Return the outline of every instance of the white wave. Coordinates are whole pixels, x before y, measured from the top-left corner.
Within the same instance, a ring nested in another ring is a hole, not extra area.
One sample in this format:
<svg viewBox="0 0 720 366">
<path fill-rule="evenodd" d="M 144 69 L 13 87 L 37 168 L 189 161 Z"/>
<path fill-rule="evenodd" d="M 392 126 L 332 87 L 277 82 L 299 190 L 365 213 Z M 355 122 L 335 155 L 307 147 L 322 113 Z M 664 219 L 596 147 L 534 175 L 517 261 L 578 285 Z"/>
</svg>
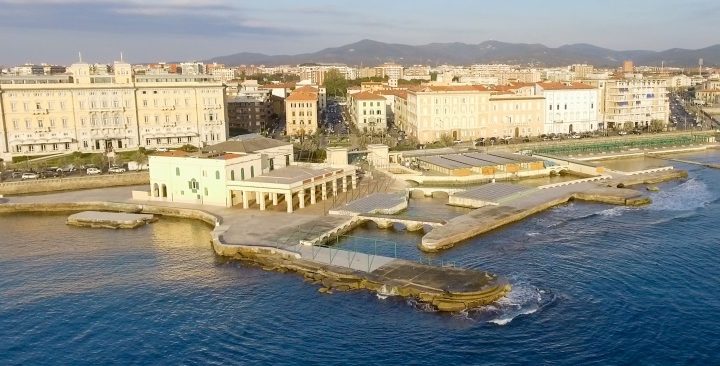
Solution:
<svg viewBox="0 0 720 366">
<path fill-rule="evenodd" d="M 621 206 L 617 206 L 619 207 L 614 207 L 598 212 L 598 215 L 606 217 L 617 217 L 622 215 L 626 212 L 630 210 L 630 208 L 629 207 Z"/>
<path fill-rule="evenodd" d="M 394 287 L 390 287 L 388 288 L 385 284 L 378 290 L 377 295 L 377 297 L 382 300 L 387 299 L 387 297 L 392 296 L 397 296 L 398 294 L 397 289 Z"/>
<path fill-rule="evenodd" d="M 703 207 L 718 198 L 708 187 L 703 181 L 693 178 L 667 190 L 664 190 L 650 196 L 653 202 L 648 208 L 649 210 L 662 211 L 688 211 Z"/>
<path fill-rule="evenodd" d="M 489 320 L 488 323 L 493 323 L 501 326 L 509 324 L 514 318 L 515 317 L 511 317 L 509 318 L 505 318 Z"/>
<path fill-rule="evenodd" d="M 489 305 L 470 310 L 468 316 L 475 321 L 490 323 L 501 326 L 509 324 L 513 320 L 520 316 L 527 316 L 535 313 L 554 300 L 554 296 L 545 290 L 542 290 L 526 282 L 518 281 L 512 285 L 512 290 L 504 297 Z"/>
<path fill-rule="evenodd" d="M 541 234 L 538 232 L 529 232 L 525 234 L 528 235 L 526 236 L 533 237 Z"/>
</svg>

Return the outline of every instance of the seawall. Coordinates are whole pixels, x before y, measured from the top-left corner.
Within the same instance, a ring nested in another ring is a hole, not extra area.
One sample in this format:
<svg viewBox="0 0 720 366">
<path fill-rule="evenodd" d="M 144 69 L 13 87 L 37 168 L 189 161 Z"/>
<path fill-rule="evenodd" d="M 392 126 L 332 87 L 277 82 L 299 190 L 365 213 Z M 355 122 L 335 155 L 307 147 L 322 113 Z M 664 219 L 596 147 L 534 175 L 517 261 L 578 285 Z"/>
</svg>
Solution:
<svg viewBox="0 0 720 366">
<path fill-rule="evenodd" d="M 258 246 L 250 243 L 238 244 L 225 243 L 223 233 L 228 229 L 228 225 L 222 225 L 222 218 L 202 210 L 140 204 L 95 201 L 75 203 L 0 203 L 0 213 L 14 213 L 25 212 L 52 213 L 90 211 L 108 211 L 149 214 L 199 220 L 212 227 L 211 242 L 215 254 L 254 263 L 267 270 L 298 273 L 310 282 L 321 285 L 320 292 L 330 293 L 336 291 L 366 290 L 380 294 L 415 298 L 420 301 L 433 305 L 440 311 L 456 311 L 489 304 L 506 295 L 512 289 L 506 280 L 488 272 L 451 268 L 430 266 L 403 260 L 395 260 L 372 271 L 361 271 L 302 258 L 300 253 L 278 247 Z"/>
<path fill-rule="evenodd" d="M 100 188 L 149 184 L 149 172 L 128 172 L 128 173 L 104 175 L 43 179 L 13 182 L 6 182 L 0 183 L 0 194 L 5 195 L 12 195 L 73 190 Z"/>
</svg>

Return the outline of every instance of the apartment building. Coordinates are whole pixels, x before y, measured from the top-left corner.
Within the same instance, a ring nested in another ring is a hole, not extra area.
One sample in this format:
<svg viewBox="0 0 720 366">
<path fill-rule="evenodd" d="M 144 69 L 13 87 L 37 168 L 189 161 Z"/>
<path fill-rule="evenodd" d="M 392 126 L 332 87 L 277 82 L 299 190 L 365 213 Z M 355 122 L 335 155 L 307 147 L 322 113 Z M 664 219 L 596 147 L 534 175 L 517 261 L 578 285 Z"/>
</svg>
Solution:
<svg viewBox="0 0 720 366">
<path fill-rule="evenodd" d="M 247 133 L 255 133 L 260 132 L 269 127 L 272 121 L 273 109 L 273 103 L 271 89 L 261 89 L 256 80 L 247 80 L 235 85 L 228 85 L 227 106 L 229 128 L 233 131 L 241 131 Z"/>
<path fill-rule="evenodd" d="M 421 65 L 414 65 L 404 69 L 402 78 L 405 80 L 420 80 L 429 81 L 431 80 L 430 71 L 430 67 Z"/>
<path fill-rule="evenodd" d="M 598 89 L 588 84 L 578 83 L 543 82 L 535 85 L 535 94 L 545 98 L 545 116 L 544 133 L 567 133 L 592 131 L 598 128 Z"/>
<path fill-rule="evenodd" d="M 69 66 L 69 74 L 45 76 L 0 76 L 0 99 L 2 114 L 4 141 L 1 153 L 7 157 L 15 155 L 45 155 L 55 153 L 79 151 L 88 152 L 102 152 L 108 149 L 130 149 L 180 146 L 184 144 L 200 145 L 222 141 L 227 138 L 227 128 L 223 85 L 203 76 L 173 75 L 134 75 L 129 64 L 118 62 L 113 65 L 111 73 L 106 68 L 80 63 Z"/>
<path fill-rule="evenodd" d="M 408 90 L 405 98 L 400 94 L 395 102 L 394 115 L 397 125 L 409 136 L 416 137 L 422 144 L 437 141 L 445 134 L 456 140 L 466 141 L 482 137 L 498 137 L 509 136 L 514 137 L 539 135 L 543 132 L 545 115 L 544 110 L 544 97 L 507 90 L 491 90 L 485 87 L 476 85 L 459 86 L 430 86 Z M 517 90 L 523 90 L 522 86 Z"/>
<path fill-rule="evenodd" d="M 707 80 L 696 92 L 696 99 L 700 100 L 706 104 L 711 105 L 720 103 L 720 80 Z"/>
<path fill-rule="evenodd" d="M 307 135 L 314 134 L 318 127 L 318 115 L 319 111 L 318 100 L 318 90 L 310 86 L 305 86 L 294 90 L 285 100 L 286 122 L 286 135 L 292 136 Z"/>
<path fill-rule="evenodd" d="M 401 65 L 393 63 L 385 63 L 374 68 L 376 77 L 384 78 L 386 77 L 389 79 L 394 80 L 403 79 L 403 73 L 404 67 Z"/>
<path fill-rule="evenodd" d="M 637 78 L 615 78 L 603 80 L 587 80 L 588 84 L 595 86 L 599 89 L 600 121 L 599 128 L 617 129 L 624 128 L 642 128 L 650 126 L 651 122 L 656 120 L 667 125 L 670 113 L 667 78 Z"/>
<path fill-rule="evenodd" d="M 360 132 L 378 132 L 387 130 L 387 105 L 385 97 L 381 95 L 368 92 L 361 92 L 350 95 L 350 113 L 352 121 Z"/>
</svg>

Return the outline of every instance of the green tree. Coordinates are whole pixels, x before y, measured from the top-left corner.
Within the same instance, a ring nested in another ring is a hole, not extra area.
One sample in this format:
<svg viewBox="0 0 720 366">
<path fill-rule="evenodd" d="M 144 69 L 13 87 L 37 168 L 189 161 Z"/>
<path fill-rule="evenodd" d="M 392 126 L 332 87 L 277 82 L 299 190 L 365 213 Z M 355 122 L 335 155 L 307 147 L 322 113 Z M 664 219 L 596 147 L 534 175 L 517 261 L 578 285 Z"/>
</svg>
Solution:
<svg viewBox="0 0 720 366">
<path fill-rule="evenodd" d="M 452 146 L 455 143 L 451 135 L 443 133 L 445 134 L 442 134 L 439 141 L 441 146 L 446 147 Z"/>
<path fill-rule="evenodd" d="M 659 132 L 665 129 L 665 123 L 664 121 L 655 119 L 656 120 L 652 120 L 650 124 L 650 131 L 655 132 Z"/>
<path fill-rule="evenodd" d="M 335 69 L 331 69 L 325 73 L 325 77 L 323 86 L 325 87 L 328 95 L 337 96 L 345 96 L 347 89 L 348 84 L 347 81 L 339 71 Z"/>
</svg>

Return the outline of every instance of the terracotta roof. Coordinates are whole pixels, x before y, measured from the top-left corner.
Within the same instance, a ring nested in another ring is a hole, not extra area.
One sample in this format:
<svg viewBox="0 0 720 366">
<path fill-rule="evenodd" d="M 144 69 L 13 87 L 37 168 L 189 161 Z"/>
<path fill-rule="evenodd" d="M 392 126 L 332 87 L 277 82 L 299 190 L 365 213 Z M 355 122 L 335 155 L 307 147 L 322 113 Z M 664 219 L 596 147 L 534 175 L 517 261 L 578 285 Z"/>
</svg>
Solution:
<svg viewBox="0 0 720 366">
<path fill-rule="evenodd" d="M 352 95 L 352 99 L 355 100 L 384 100 L 386 99 L 382 96 L 374 93 L 366 92 L 361 92 L 353 94 Z"/>
<path fill-rule="evenodd" d="M 317 101 L 318 97 L 317 89 L 309 86 L 304 86 L 293 91 L 286 99 L 292 101 L 301 101 L 299 100 L 306 101 L 310 100 Z"/>
<path fill-rule="evenodd" d="M 392 89 L 388 90 L 381 90 L 376 93 L 378 93 L 382 95 L 393 95 L 406 99 L 407 97 L 407 90 L 395 89 Z"/>
<path fill-rule="evenodd" d="M 536 84 L 545 90 L 562 90 L 585 89 L 595 89 L 594 87 L 587 84 L 580 83 L 576 82 L 570 83 L 548 82 L 540 83 Z"/>
</svg>

